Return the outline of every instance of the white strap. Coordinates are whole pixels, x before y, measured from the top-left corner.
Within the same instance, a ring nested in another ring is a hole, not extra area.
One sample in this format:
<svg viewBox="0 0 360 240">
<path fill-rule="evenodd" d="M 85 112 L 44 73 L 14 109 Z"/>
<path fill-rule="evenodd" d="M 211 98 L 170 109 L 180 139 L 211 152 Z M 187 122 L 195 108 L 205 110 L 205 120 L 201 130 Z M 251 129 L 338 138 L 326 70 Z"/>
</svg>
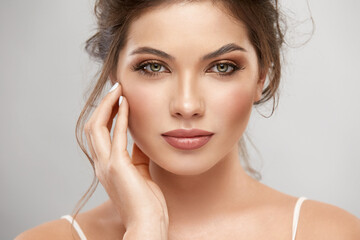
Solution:
<svg viewBox="0 0 360 240">
<path fill-rule="evenodd" d="M 295 239 L 297 228 L 299 217 L 300 209 L 302 204 L 305 199 L 306 201 L 306 197 L 299 197 L 297 201 L 294 210 L 293 218 L 292 235 L 292 240 L 296 240 Z"/>
<path fill-rule="evenodd" d="M 87 240 L 87 239 L 80 227 L 76 221 L 75 219 L 74 222 L 74 227 L 78 234 L 81 240 Z M 67 215 L 60 217 L 66 219 L 70 222 L 71 224 L 73 219 L 72 216 L 68 215 Z"/>
</svg>

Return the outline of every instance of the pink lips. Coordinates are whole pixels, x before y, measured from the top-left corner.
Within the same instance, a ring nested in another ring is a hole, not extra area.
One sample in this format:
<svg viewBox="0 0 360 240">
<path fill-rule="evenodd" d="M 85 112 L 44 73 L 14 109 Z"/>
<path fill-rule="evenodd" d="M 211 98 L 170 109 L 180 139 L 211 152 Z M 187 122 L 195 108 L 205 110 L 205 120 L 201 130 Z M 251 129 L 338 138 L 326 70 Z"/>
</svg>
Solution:
<svg viewBox="0 0 360 240">
<path fill-rule="evenodd" d="M 162 137 L 172 146 L 179 149 L 184 150 L 191 150 L 199 148 L 206 144 L 210 139 L 214 133 L 198 129 L 178 129 L 176 130 L 170 131 L 162 134 Z"/>
</svg>

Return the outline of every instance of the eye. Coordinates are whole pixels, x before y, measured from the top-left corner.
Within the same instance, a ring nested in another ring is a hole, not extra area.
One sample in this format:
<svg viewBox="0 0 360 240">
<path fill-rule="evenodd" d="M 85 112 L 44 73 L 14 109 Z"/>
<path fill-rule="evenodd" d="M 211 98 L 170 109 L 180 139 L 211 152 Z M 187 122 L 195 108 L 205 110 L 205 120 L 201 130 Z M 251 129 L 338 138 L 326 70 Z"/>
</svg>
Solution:
<svg viewBox="0 0 360 240">
<path fill-rule="evenodd" d="M 229 76 L 233 74 L 237 71 L 239 70 L 243 70 L 244 68 L 243 66 L 239 67 L 236 65 L 230 62 L 222 62 L 220 63 L 215 64 L 212 68 L 209 69 L 214 69 L 218 71 L 215 71 L 216 74 L 222 77 L 225 76 Z"/>
<path fill-rule="evenodd" d="M 162 64 L 161 63 L 154 61 L 147 61 L 133 66 L 133 71 L 138 71 L 142 74 L 150 76 L 156 76 L 160 74 L 160 73 L 164 73 L 164 71 L 160 71 L 167 68 Z M 216 69 L 215 73 L 221 77 L 225 76 L 229 76 L 233 74 L 238 70 L 242 70 L 246 67 L 239 67 L 236 65 L 230 62 L 222 62 L 214 65 L 209 69 Z M 165 72 L 169 72 L 170 71 L 165 71 Z"/>
<path fill-rule="evenodd" d="M 138 71 L 142 74 L 147 75 L 154 76 L 158 75 L 164 71 L 159 71 L 162 69 L 166 69 L 163 65 L 157 62 L 153 61 L 146 61 L 148 62 L 141 63 L 132 67 L 134 71 Z"/>
</svg>

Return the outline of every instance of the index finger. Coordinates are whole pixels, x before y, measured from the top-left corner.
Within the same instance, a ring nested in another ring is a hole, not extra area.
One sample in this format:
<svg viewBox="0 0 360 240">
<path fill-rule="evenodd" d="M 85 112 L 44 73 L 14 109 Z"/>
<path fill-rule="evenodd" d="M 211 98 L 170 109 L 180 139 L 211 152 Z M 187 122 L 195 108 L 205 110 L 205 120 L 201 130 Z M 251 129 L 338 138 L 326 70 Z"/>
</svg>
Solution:
<svg viewBox="0 0 360 240">
<path fill-rule="evenodd" d="M 116 83 L 118 84 L 116 88 L 105 96 L 100 103 L 93 113 L 89 121 L 92 127 L 90 133 L 93 147 L 98 159 L 101 160 L 109 159 L 111 150 L 111 140 L 110 133 L 113 120 L 117 112 L 118 106 L 117 102 L 122 92 L 120 84 Z"/>
</svg>

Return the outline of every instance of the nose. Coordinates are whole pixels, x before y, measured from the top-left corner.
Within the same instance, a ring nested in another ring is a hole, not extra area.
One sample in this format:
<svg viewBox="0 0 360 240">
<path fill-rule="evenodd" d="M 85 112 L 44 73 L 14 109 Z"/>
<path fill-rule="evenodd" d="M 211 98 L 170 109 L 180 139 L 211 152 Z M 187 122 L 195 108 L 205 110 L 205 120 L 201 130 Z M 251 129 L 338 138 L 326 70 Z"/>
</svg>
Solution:
<svg viewBox="0 0 360 240">
<path fill-rule="evenodd" d="M 198 81 L 193 77 L 190 76 L 186 77 L 179 77 L 176 86 L 174 90 L 174 94 L 172 99 L 170 109 L 171 115 L 177 118 L 182 119 L 187 119 L 198 118 L 204 115 L 205 109 L 205 105 L 201 91 Z"/>
</svg>

